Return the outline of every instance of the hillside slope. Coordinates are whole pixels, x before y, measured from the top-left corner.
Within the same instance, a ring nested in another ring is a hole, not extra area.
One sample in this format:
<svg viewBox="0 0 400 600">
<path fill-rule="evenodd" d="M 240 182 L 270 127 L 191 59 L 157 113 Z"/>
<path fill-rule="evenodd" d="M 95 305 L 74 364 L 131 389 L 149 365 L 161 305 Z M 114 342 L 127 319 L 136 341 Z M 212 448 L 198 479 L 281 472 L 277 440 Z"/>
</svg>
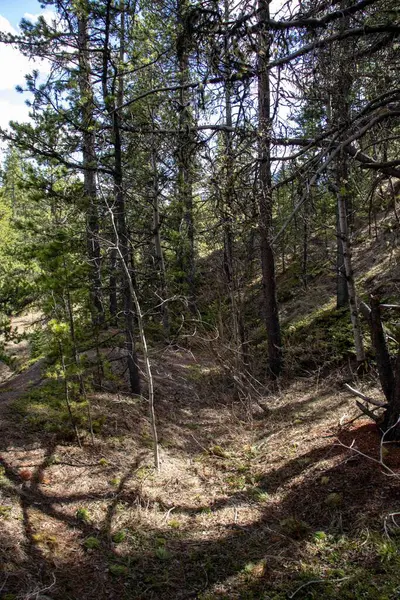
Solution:
<svg viewBox="0 0 400 600">
<path fill-rule="evenodd" d="M 68 434 L 68 425 L 54 381 L 45 378 L 46 368 L 42 362 L 8 378 L 0 388 L 0 414 L 2 433 L 0 449 L 0 529 L 1 597 L 5 599 L 101 600 L 112 599 L 276 599 L 297 598 L 352 599 L 397 598 L 400 591 L 398 503 L 400 468 L 400 448 L 388 444 L 380 464 L 380 439 L 377 427 L 359 416 L 354 401 L 341 385 L 350 375 L 345 355 L 322 376 L 323 360 L 303 360 L 301 377 L 287 374 L 276 388 L 262 387 L 252 403 L 237 398 L 225 371 L 203 344 L 200 348 L 153 348 L 151 358 L 155 381 L 156 408 L 162 462 L 160 474 L 152 468 L 151 432 L 145 398 L 133 398 L 111 380 L 109 390 L 91 390 L 90 398 L 96 432 L 93 446 L 81 420 L 81 449 Z M 364 294 L 379 287 L 386 298 L 393 298 L 398 291 L 399 269 L 396 231 L 388 231 L 376 240 L 361 243 L 354 249 L 359 285 Z M 312 324 L 332 307 L 335 281 L 321 272 L 310 283 L 307 291 L 299 286 L 281 310 L 290 341 L 289 356 L 305 331 L 313 337 L 319 329 Z M 373 370 L 360 384 L 370 395 L 380 396 Z"/>
</svg>

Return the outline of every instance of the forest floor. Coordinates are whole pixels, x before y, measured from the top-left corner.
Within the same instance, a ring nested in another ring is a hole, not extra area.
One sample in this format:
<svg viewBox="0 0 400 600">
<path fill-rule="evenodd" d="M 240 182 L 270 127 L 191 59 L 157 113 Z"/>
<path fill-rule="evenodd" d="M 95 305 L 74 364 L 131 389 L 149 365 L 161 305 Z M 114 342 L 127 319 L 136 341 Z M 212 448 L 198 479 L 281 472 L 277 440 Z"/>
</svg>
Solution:
<svg viewBox="0 0 400 600">
<path fill-rule="evenodd" d="M 288 371 L 276 387 L 260 386 L 251 400 L 237 398 L 231 379 L 207 346 L 187 348 L 153 347 L 151 353 L 161 457 L 161 472 L 155 472 L 147 400 L 123 392 L 120 349 L 102 349 L 107 362 L 106 389 L 89 389 L 95 443 L 88 434 L 85 403 L 72 406 L 81 430 L 81 448 L 71 434 L 62 388 L 44 359 L 33 360 L 24 333 L 31 331 L 40 315 L 18 316 L 12 323 L 21 336 L 6 345 L 7 363 L 0 363 L 0 599 L 5 600 L 228 600 L 341 599 L 394 600 L 400 598 L 400 447 L 389 443 L 382 447 L 377 426 L 359 415 L 354 401 L 342 384 L 355 378 L 350 363 L 340 358 L 349 347 L 348 317 L 339 323 L 334 308 L 335 277 L 327 275 L 326 254 L 321 259 L 322 268 L 311 272 L 308 292 L 290 269 L 280 278 L 281 306 Z M 367 228 L 360 229 L 354 252 L 358 288 L 365 294 L 378 289 L 387 299 L 398 297 L 400 274 L 398 224 L 392 215 L 383 215 L 379 222 L 380 234 L 371 237 Z M 366 394 L 381 398 L 373 371 L 356 383 Z M 248 303 L 255 315 L 259 313 L 257 289 Z M 258 324 L 255 320 L 252 333 L 256 336 Z"/>
<path fill-rule="evenodd" d="M 90 392 L 94 423 L 98 426 L 93 446 L 89 436 L 84 437 L 81 449 L 74 440 L 68 442 L 42 425 L 49 416 L 39 396 L 52 393 L 43 360 L 7 376 L 0 388 L 1 451 L 0 494 L 0 598 L 5 600 L 28 599 L 42 600 L 171 599 L 272 599 L 341 598 L 394 599 L 400 597 L 399 518 L 400 447 L 385 445 L 383 466 L 379 464 L 380 440 L 376 426 L 361 418 L 346 426 L 357 414 L 354 400 L 342 389 L 347 369 L 338 369 L 322 381 L 318 375 L 282 382 L 261 404 L 239 401 L 216 363 L 202 351 L 169 348 L 152 352 L 162 471 L 153 470 L 151 440 L 146 401 L 121 392 Z M 364 391 L 380 397 L 371 380 L 364 382 Z M 21 346 L 7 349 L 12 353 L 27 350 Z"/>
</svg>

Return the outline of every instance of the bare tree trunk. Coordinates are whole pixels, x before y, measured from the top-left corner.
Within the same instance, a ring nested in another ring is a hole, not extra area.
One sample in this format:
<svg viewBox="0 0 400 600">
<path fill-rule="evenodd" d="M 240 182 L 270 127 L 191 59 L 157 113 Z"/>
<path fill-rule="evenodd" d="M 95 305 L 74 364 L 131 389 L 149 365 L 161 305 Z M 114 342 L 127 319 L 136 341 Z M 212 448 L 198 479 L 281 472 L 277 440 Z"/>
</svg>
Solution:
<svg viewBox="0 0 400 600">
<path fill-rule="evenodd" d="M 394 386 L 392 398 L 390 405 L 390 412 L 386 412 L 385 429 L 392 429 L 393 433 L 391 437 L 393 439 L 400 440 L 400 422 L 399 424 L 400 416 L 400 344 L 399 349 L 397 357 L 396 362 L 394 373 Z"/>
<path fill-rule="evenodd" d="M 349 305 L 357 362 L 361 364 L 365 361 L 365 357 L 355 284 L 352 264 L 351 247 L 349 229 L 349 207 L 351 200 L 351 187 L 349 181 L 350 177 L 348 157 L 344 151 L 337 155 L 335 163 L 336 179 L 335 183 L 337 200 L 337 259 L 338 263 L 337 298 L 337 308 L 344 306 L 347 300 Z M 333 79 L 332 94 L 332 114 L 335 124 L 345 130 L 351 121 L 351 102 L 350 97 L 353 84 L 353 75 L 350 70 L 351 48 L 345 41 L 340 47 L 338 55 L 338 63 L 336 67 L 336 75 Z M 340 20 L 339 28 L 342 32 L 348 25 L 348 16 Z M 340 4 L 343 9 L 349 6 L 349 0 L 341 0 Z M 343 133 L 339 138 L 347 135 Z"/>
<path fill-rule="evenodd" d="M 117 274 L 117 252 L 114 247 L 110 249 L 109 257 L 110 267 L 109 286 L 109 301 L 110 321 L 112 325 L 116 325 L 117 321 L 118 306 L 117 295 L 117 283 L 118 279 Z"/>
<path fill-rule="evenodd" d="M 157 165 L 157 152 L 153 141 L 151 155 L 151 160 L 153 176 L 153 220 L 154 250 L 156 267 L 159 279 L 159 292 L 161 299 L 161 303 L 160 310 L 165 338 L 169 340 L 169 314 L 167 300 L 168 294 L 164 259 L 161 241 L 161 235 L 160 231 L 161 227 L 159 208 L 159 187 Z"/>
<path fill-rule="evenodd" d="M 337 275 L 336 284 L 336 305 L 338 309 L 347 306 L 349 301 L 347 281 L 346 280 L 346 274 L 344 256 L 344 252 L 342 236 L 340 228 L 339 205 L 337 205 L 336 226 L 336 237 L 337 241 L 336 250 L 336 271 Z M 346 205 L 346 215 L 347 213 L 347 203 Z"/>
<path fill-rule="evenodd" d="M 189 62 L 190 34 L 188 16 L 189 5 L 187 0 L 178 0 L 177 10 L 178 14 L 177 57 L 179 76 L 179 82 L 182 87 L 179 92 L 179 129 L 177 154 L 178 176 L 178 205 L 181 216 L 180 229 L 180 245 L 178 251 L 178 263 L 186 285 L 190 308 L 194 311 L 195 303 L 195 275 L 194 242 L 193 197 L 193 162 L 194 142 L 190 127 L 192 123 L 192 117 L 190 105 L 190 92 L 184 87 L 190 79 Z"/>
<path fill-rule="evenodd" d="M 338 204 L 339 228 L 340 235 L 343 251 L 343 256 L 346 278 L 351 321 L 352 325 L 357 362 L 362 364 L 365 360 L 365 355 L 358 306 L 355 284 L 352 266 L 351 253 L 351 246 L 349 236 L 347 216 L 347 205 L 346 201 L 347 191 L 347 179 L 340 178 L 339 183 L 341 184 L 338 190 L 337 196 Z"/>
<path fill-rule="evenodd" d="M 224 133 L 224 175 L 222 201 L 222 211 L 224 246 L 224 269 L 231 303 L 232 323 L 233 340 L 236 370 L 239 377 L 243 369 L 243 357 L 244 327 L 238 285 L 238 281 L 234 258 L 234 233 L 232 228 L 233 220 L 233 199 L 235 190 L 233 177 L 234 173 L 234 161 L 231 130 L 233 125 L 231 95 L 230 70 L 227 66 L 225 86 L 225 117 L 227 129 Z M 224 40 L 225 65 L 229 65 L 231 60 L 229 38 L 227 34 Z M 230 17 L 229 0 L 224 0 L 224 18 L 227 22 Z"/>
<path fill-rule="evenodd" d="M 400 345 L 398 351 L 395 368 L 392 368 L 391 360 L 386 341 L 386 337 L 383 328 L 381 317 L 381 308 L 379 298 L 371 295 L 371 309 L 362 301 L 360 308 L 370 327 L 372 343 L 375 353 L 375 357 L 378 369 L 380 383 L 388 405 L 384 416 L 383 429 L 386 441 L 393 440 L 400 440 Z"/>
<path fill-rule="evenodd" d="M 110 28 L 111 0 L 107 0 L 105 27 L 105 37 L 103 53 L 103 67 L 102 82 L 103 98 L 106 110 L 109 114 L 112 126 L 112 143 L 114 151 L 114 207 L 116 218 L 116 232 L 119 242 L 119 253 L 123 261 L 121 265 L 123 278 L 122 289 L 124 305 L 125 347 L 127 351 L 127 364 L 129 375 L 131 393 L 140 394 L 140 376 L 134 338 L 134 303 L 131 291 L 131 283 L 134 279 L 134 275 L 130 266 L 130 243 L 126 219 L 126 209 L 123 176 L 122 143 L 119 111 L 115 110 L 115 101 L 113 95 L 109 93 L 108 85 L 109 75 L 109 46 Z M 118 79 L 118 100 L 122 105 L 123 97 L 123 73 L 113 71 L 112 82 L 113 89 Z M 125 32 L 124 9 L 124 0 L 120 1 L 121 14 L 120 55 L 124 56 L 124 38 Z"/>
<path fill-rule="evenodd" d="M 140 339 L 142 344 L 146 373 L 148 384 L 149 411 L 153 440 L 154 466 L 158 472 L 160 469 L 160 461 L 158 441 L 158 436 L 155 413 L 154 402 L 154 384 L 146 337 L 144 327 L 143 317 L 138 299 L 135 290 L 131 272 L 127 263 L 123 252 L 120 246 L 120 239 L 113 212 L 110 209 L 110 214 L 116 239 L 116 249 L 121 261 L 122 266 L 130 289 L 130 293 L 135 305 L 136 313 L 138 321 Z"/>
<path fill-rule="evenodd" d="M 90 269 L 89 269 L 92 320 L 95 327 L 104 324 L 105 316 L 103 301 L 101 279 L 101 252 L 99 240 L 99 226 L 96 177 L 95 170 L 97 163 L 95 147 L 95 138 L 93 108 L 93 91 L 91 83 L 91 73 L 89 51 L 88 22 L 82 10 L 78 22 L 79 68 L 79 81 L 81 101 L 81 111 L 83 131 L 82 155 L 84 171 L 84 190 L 88 205 L 86 222 L 87 246 Z"/>
<path fill-rule="evenodd" d="M 92 443 L 94 446 L 94 437 L 91 404 L 86 392 L 86 388 L 83 376 L 81 370 L 81 365 L 75 331 L 75 325 L 70 291 L 67 285 L 65 291 L 65 296 L 64 301 L 69 323 L 70 335 L 73 354 L 74 362 L 78 372 L 77 376 L 79 381 L 80 392 L 85 399 L 87 406 L 88 423 L 91 436 Z M 65 257 L 64 259 L 64 268 L 66 273 Z"/>
<path fill-rule="evenodd" d="M 260 26 L 258 62 L 258 100 L 259 122 L 259 182 L 260 186 L 259 201 L 260 237 L 263 293 L 268 343 L 268 361 L 271 374 L 275 377 L 281 373 L 283 365 L 280 328 L 276 290 L 275 263 L 272 242 L 272 187 L 271 168 L 270 145 L 272 122 L 271 123 L 270 88 L 268 66 L 270 54 L 270 36 L 265 24 L 269 19 L 269 5 L 268 0 L 258 0 Z"/>
<path fill-rule="evenodd" d="M 304 204 L 302 218 L 303 216 L 303 241 L 302 264 L 302 277 L 304 288 L 307 289 L 308 285 L 308 254 L 309 232 L 309 205 L 311 201 L 310 197 L 307 202 Z M 298 195 L 301 197 L 301 194 Z"/>
</svg>

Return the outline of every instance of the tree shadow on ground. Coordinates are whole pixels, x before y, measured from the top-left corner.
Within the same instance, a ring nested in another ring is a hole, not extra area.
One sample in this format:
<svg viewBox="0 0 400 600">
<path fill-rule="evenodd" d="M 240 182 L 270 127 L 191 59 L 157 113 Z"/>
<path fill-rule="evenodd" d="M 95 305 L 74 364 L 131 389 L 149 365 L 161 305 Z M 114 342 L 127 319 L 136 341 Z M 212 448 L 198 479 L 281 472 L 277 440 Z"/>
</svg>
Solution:
<svg viewBox="0 0 400 600">
<path fill-rule="evenodd" d="M 88 494 L 52 495 L 41 482 L 54 448 L 50 446 L 29 481 L 21 480 L 21 474 L 2 457 L 1 462 L 5 472 L 2 488 L 6 497 L 18 500 L 22 516 L 20 542 L 4 529 L 1 533 L 5 573 L 1 593 L 29 597 L 41 590 L 55 600 L 157 599 L 216 598 L 267 598 L 278 589 L 291 593 L 301 585 L 302 565 L 306 554 L 305 545 L 310 544 L 316 531 L 351 537 L 368 523 L 381 522 L 382 514 L 395 510 L 398 496 L 398 480 L 383 473 L 377 464 L 330 440 L 325 445 L 290 460 L 268 474 L 257 485 L 269 495 L 257 503 L 258 517 L 252 522 L 240 524 L 233 509 L 229 519 L 220 519 L 218 527 L 207 526 L 207 519 L 230 507 L 243 511 L 245 506 L 256 502 L 245 491 L 234 492 L 223 500 L 205 505 L 158 506 L 141 491 L 140 481 L 128 489 L 128 484 L 140 461 L 139 455 L 112 493 L 97 492 L 95 480 Z M 131 508 L 137 506 L 162 511 L 167 517 L 154 526 L 132 513 L 130 523 L 123 522 L 127 537 L 123 544 L 116 543 L 112 536 L 113 524 L 121 519 L 121 507 Z M 101 501 L 106 505 L 101 517 L 94 522 L 68 510 L 69 504 Z M 173 507 L 176 520 L 186 513 L 191 519 L 177 529 L 171 528 L 166 521 Z M 311 598 L 309 588 L 304 588 L 295 598 Z M 364 567 L 365 557 L 353 554 L 353 561 Z M 381 563 L 376 561 L 367 566 L 378 574 Z M 88 538 L 98 540 L 93 548 L 87 545 Z M 203 532 L 196 520 L 200 514 L 204 524 Z"/>
</svg>

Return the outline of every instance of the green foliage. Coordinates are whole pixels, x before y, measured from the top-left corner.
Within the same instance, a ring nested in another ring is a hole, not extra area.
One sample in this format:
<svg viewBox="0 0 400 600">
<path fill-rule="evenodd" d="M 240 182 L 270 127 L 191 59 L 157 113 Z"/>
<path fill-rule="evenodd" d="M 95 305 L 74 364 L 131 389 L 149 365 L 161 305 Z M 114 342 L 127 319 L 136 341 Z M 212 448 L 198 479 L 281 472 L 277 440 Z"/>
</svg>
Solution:
<svg viewBox="0 0 400 600">
<path fill-rule="evenodd" d="M 325 366 L 338 364 L 349 356 L 354 355 L 354 343 L 353 332 L 348 309 L 346 308 L 340 309 L 323 307 L 294 322 L 286 324 L 283 330 L 283 336 L 288 355 L 295 357 L 300 366 L 314 366 L 318 365 Z"/>
<path fill-rule="evenodd" d="M 168 550 L 164 545 L 162 545 L 158 547 L 155 552 L 156 557 L 160 560 L 163 561 L 167 560 L 171 558 L 171 554 Z"/>
<path fill-rule="evenodd" d="M 77 519 L 83 523 L 88 524 L 92 522 L 92 519 L 88 509 L 80 507 L 81 508 L 78 508 L 75 514 Z"/>
<path fill-rule="evenodd" d="M 34 388 L 24 395 L 12 403 L 12 409 L 23 421 L 24 425 L 34 430 L 44 431 L 50 433 L 56 433 L 62 437 L 70 438 L 73 433 L 70 416 L 66 402 L 63 382 L 55 380 L 50 380 L 44 385 L 38 388 Z M 89 429 L 86 401 L 77 401 L 71 400 L 70 404 L 74 420 L 77 426 L 87 430 Z"/>
<path fill-rule="evenodd" d="M 85 539 L 83 544 L 86 550 L 94 550 L 100 548 L 101 544 L 99 539 L 91 536 L 89 536 L 89 537 Z"/>
<path fill-rule="evenodd" d="M 258 487 L 254 487 L 249 489 L 249 494 L 253 500 L 260 503 L 264 503 L 268 501 L 270 497 L 268 493 L 264 490 Z"/>
<path fill-rule="evenodd" d="M 398 545 L 395 540 L 391 539 L 385 539 L 377 543 L 377 552 L 382 562 L 386 563 L 389 562 L 396 562 L 400 567 L 400 557 L 399 553 L 400 549 Z"/>
<path fill-rule="evenodd" d="M 119 544 L 125 541 L 127 535 L 125 530 L 120 530 L 122 531 L 118 531 L 113 534 L 112 539 L 115 544 Z"/>
<path fill-rule="evenodd" d="M 8 518 L 11 511 L 11 507 L 9 506 L 4 505 L 0 505 L 0 518 Z"/>
<path fill-rule="evenodd" d="M 57 537 L 49 534 L 50 533 L 44 532 L 39 532 L 32 535 L 32 539 L 35 544 L 53 547 L 57 545 L 58 541 Z"/>
<path fill-rule="evenodd" d="M 325 504 L 331 508 L 337 508 L 341 506 L 343 502 L 343 499 L 342 494 L 333 492 L 328 495 L 325 500 Z"/>
<path fill-rule="evenodd" d="M 117 577 L 121 576 L 125 576 L 129 574 L 129 570 L 127 566 L 120 564 L 113 563 L 109 565 L 109 572 L 113 575 Z"/>
</svg>

